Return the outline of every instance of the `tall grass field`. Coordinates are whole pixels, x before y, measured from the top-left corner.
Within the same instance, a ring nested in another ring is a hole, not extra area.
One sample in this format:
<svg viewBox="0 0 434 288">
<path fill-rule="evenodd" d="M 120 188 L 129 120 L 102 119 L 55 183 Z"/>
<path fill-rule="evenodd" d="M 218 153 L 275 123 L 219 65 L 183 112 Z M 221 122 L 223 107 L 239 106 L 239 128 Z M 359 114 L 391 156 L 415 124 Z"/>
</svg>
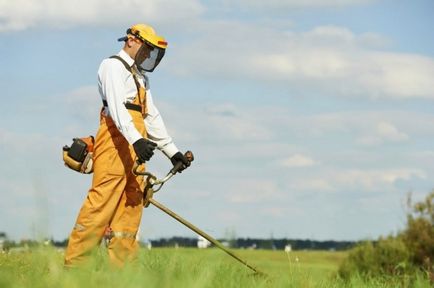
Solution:
<svg viewBox="0 0 434 288">
<path fill-rule="evenodd" d="M 141 249 L 137 264 L 120 269 L 110 267 L 104 249 L 100 250 L 93 256 L 90 264 L 86 267 L 81 269 L 65 270 L 63 266 L 63 252 L 52 247 L 41 247 L 18 253 L 0 254 L 0 287 L 115 287 L 119 288 L 124 287 L 430 287 L 429 281 L 422 277 L 402 278 L 383 277 L 372 279 L 366 279 L 356 276 L 348 280 L 342 280 L 337 275 L 338 268 L 346 256 L 346 252 L 336 252 L 292 251 L 288 253 L 281 251 L 255 250 L 233 250 L 236 254 L 268 275 L 266 276 L 256 275 L 250 270 L 217 248 L 202 249 L 188 248 L 157 248 L 150 250 Z"/>
</svg>

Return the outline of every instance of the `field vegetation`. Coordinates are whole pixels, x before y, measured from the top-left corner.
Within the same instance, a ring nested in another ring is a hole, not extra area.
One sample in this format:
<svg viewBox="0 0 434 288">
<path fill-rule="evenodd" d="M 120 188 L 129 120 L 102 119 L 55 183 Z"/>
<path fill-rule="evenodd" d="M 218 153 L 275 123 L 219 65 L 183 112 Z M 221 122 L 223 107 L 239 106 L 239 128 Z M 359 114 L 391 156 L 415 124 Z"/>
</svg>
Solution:
<svg viewBox="0 0 434 288">
<path fill-rule="evenodd" d="M 256 275 L 250 270 L 217 248 L 200 249 L 192 248 L 155 248 L 151 250 L 142 249 L 136 262 L 121 269 L 110 266 L 104 246 L 100 247 L 92 256 L 88 265 L 79 269 L 64 269 L 63 264 L 63 251 L 49 245 L 39 245 L 13 253 L 0 253 L 0 287 L 141 287 L 298 287 L 434 287 L 434 191 L 421 202 L 413 203 L 409 200 L 409 209 L 406 228 L 396 235 L 381 238 L 375 241 L 366 241 L 347 251 L 299 251 L 236 249 L 235 253 L 267 275 Z"/>
<path fill-rule="evenodd" d="M 161 248 L 149 250 L 142 249 L 137 263 L 121 269 L 110 267 L 103 247 L 94 255 L 89 265 L 81 269 L 65 270 L 63 266 L 63 252 L 51 247 L 37 247 L 25 252 L 0 255 L 0 287 L 182 287 L 429 287 L 429 282 L 422 275 L 404 281 L 399 278 L 383 277 L 379 276 L 365 279 L 357 274 L 345 280 L 337 274 L 340 265 L 347 256 L 347 252 L 315 251 L 292 251 L 288 253 L 281 251 L 259 250 L 237 250 L 235 252 L 268 276 L 256 275 L 250 270 L 216 248 L 205 249 L 185 248 Z"/>
</svg>

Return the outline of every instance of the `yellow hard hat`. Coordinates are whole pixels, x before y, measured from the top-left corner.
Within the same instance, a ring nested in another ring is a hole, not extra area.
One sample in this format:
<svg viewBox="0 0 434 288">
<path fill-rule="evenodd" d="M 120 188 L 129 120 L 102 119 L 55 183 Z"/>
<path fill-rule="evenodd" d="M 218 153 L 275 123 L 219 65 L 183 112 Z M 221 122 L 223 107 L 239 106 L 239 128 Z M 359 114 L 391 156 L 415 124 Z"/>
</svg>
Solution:
<svg viewBox="0 0 434 288">
<path fill-rule="evenodd" d="M 144 42 L 147 42 L 157 47 L 162 49 L 166 49 L 168 44 L 162 36 L 157 35 L 154 29 L 150 25 L 142 24 L 136 24 L 126 30 L 127 36 L 118 39 L 118 41 L 126 41 L 128 38 L 128 36 L 132 36 L 136 37 Z"/>
</svg>

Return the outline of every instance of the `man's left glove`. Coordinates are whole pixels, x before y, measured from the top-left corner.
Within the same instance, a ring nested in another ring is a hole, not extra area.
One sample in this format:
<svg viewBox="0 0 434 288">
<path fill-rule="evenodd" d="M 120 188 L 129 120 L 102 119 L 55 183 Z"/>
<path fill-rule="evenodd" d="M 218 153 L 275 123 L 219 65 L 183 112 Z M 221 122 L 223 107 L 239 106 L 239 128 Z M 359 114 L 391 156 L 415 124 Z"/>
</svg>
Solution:
<svg viewBox="0 0 434 288">
<path fill-rule="evenodd" d="M 133 147 L 138 158 L 138 159 L 141 163 L 145 163 L 145 162 L 150 160 L 154 153 L 153 151 L 157 146 L 157 144 L 153 142 L 143 138 L 138 139 L 133 145 Z"/>
<path fill-rule="evenodd" d="M 185 155 L 180 152 L 175 153 L 170 159 L 173 165 L 175 166 L 176 164 L 180 162 L 182 163 L 181 167 L 177 170 L 177 172 L 181 172 L 188 167 L 189 167 L 191 162 L 187 159 Z"/>
</svg>

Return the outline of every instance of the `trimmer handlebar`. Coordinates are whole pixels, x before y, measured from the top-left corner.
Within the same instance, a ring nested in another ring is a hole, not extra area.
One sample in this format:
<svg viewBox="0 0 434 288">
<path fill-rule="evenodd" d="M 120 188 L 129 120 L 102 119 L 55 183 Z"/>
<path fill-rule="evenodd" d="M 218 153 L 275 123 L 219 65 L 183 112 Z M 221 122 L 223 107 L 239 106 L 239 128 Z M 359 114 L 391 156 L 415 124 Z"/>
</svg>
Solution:
<svg viewBox="0 0 434 288">
<path fill-rule="evenodd" d="M 138 171 L 138 169 L 141 165 L 142 164 L 137 161 L 135 161 L 133 168 L 133 173 L 136 175 L 140 175 L 147 176 L 146 182 L 147 181 L 151 187 L 151 188 L 156 185 L 160 185 L 157 189 L 153 189 L 154 193 L 160 190 L 163 184 L 168 181 L 171 177 L 175 175 L 182 166 L 184 164 L 181 162 L 176 163 L 175 165 L 164 178 L 159 179 L 158 180 L 156 176 L 149 172 L 142 171 Z M 194 160 L 194 156 L 192 152 L 191 151 L 187 151 L 184 155 L 190 163 Z"/>
</svg>

